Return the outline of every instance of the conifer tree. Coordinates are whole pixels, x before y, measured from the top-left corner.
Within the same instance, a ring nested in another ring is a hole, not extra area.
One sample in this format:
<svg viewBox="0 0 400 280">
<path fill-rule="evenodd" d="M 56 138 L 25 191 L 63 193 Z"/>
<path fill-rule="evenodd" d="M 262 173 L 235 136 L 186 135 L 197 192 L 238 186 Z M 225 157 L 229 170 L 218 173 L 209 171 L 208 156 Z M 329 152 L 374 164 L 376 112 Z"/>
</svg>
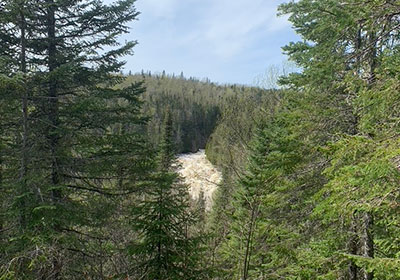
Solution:
<svg viewBox="0 0 400 280">
<path fill-rule="evenodd" d="M 279 254 L 283 261 L 286 257 L 284 252 L 271 252 L 278 243 L 274 240 L 277 235 L 289 231 L 291 214 L 290 210 L 284 217 L 280 212 L 287 207 L 283 198 L 287 196 L 279 191 L 289 185 L 288 178 L 300 159 L 300 155 L 297 150 L 298 144 L 296 139 L 290 137 L 285 122 L 277 120 L 277 116 L 265 117 L 264 122 L 258 124 L 252 141 L 250 145 L 250 153 L 246 170 L 239 177 L 237 190 L 232 201 L 234 211 L 232 217 L 230 233 L 227 239 L 221 248 L 219 253 L 222 261 L 221 265 L 225 272 L 225 279 L 241 277 L 241 279 L 252 279 L 256 277 L 274 277 L 270 270 L 265 268 L 275 262 L 274 254 Z M 292 237 L 288 234 L 286 238 Z"/>
<path fill-rule="evenodd" d="M 308 246 L 316 249 L 313 255 L 302 252 L 303 256 L 310 259 L 307 266 L 312 267 L 312 262 L 331 263 L 335 258 L 337 265 L 318 272 L 315 267 L 309 275 L 323 275 L 327 278 L 366 279 L 390 279 L 398 274 L 394 266 L 393 251 L 387 249 L 381 240 L 388 240 L 386 233 L 394 231 L 387 217 L 382 217 L 379 213 L 385 212 L 392 213 L 383 205 L 393 203 L 393 197 L 385 196 L 379 205 L 373 202 L 382 193 L 391 193 L 390 181 L 399 176 L 392 171 L 394 167 L 390 153 L 396 144 L 387 146 L 386 137 L 396 131 L 396 126 L 378 131 L 376 127 L 389 120 L 378 118 L 376 123 L 364 122 L 374 116 L 382 116 L 383 108 L 378 109 L 374 100 L 378 99 L 385 103 L 391 100 L 380 87 L 390 80 L 395 83 L 384 69 L 389 69 L 381 63 L 396 61 L 398 14 L 398 8 L 391 1 L 309 1 L 305 0 L 282 5 L 281 11 L 290 14 L 290 18 L 296 30 L 304 40 L 290 45 L 284 48 L 290 56 L 303 69 L 302 73 L 294 75 L 285 80 L 297 91 L 302 93 L 301 107 L 297 109 L 302 113 L 298 128 L 309 134 L 303 138 L 313 146 L 324 146 L 325 155 L 314 152 L 314 157 L 327 157 L 331 166 L 325 166 L 325 171 L 314 168 L 321 180 L 313 187 L 321 191 L 311 201 L 316 202 L 314 214 L 322 223 L 318 231 L 314 231 L 314 239 Z M 381 145 L 385 145 L 386 152 L 380 153 Z M 383 272 L 383 262 L 387 271 Z"/>
<path fill-rule="evenodd" d="M 153 185 L 144 190 L 143 196 L 138 206 L 133 209 L 132 225 L 140 234 L 138 241 L 132 243 L 131 250 L 132 255 L 139 256 L 139 262 L 134 271 L 140 271 L 138 277 L 142 279 L 200 279 L 201 271 L 198 266 L 199 238 L 191 235 L 191 227 L 197 222 L 190 208 L 187 186 L 182 183 L 181 179 L 175 170 L 176 166 L 174 145 L 172 141 L 172 121 L 169 113 L 164 123 L 162 136 L 156 161 L 156 171 L 153 175 Z"/>
<path fill-rule="evenodd" d="M 249 274 L 254 246 L 255 233 L 259 224 L 261 201 L 262 195 L 266 193 L 266 189 L 273 180 L 273 178 L 268 178 L 263 175 L 263 167 L 266 163 L 266 158 L 269 152 L 268 149 L 269 142 L 265 135 L 265 131 L 260 127 L 258 127 L 254 141 L 252 145 L 249 163 L 247 171 L 239 180 L 239 187 L 236 194 L 233 198 L 233 203 L 235 211 L 233 215 L 233 220 L 231 233 L 228 238 L 229 242 L 228 247 L 234 250 L 229 257 L 233 259 L 233 254 L 238 254 L 237 263 L 234 268 L 230 268 L 231 272 L 236 274 L 231 276 L 234 278 L 239 277 L 242 279 L 249 279 Z"/>
<path fill-rule="evenodd" d="M 6 244 L 4 261 L 0 270 L 19 279 L 36 279 L 50 277 L 54 279 L 69 279 L 82 276 L 84 271 L 91 271 L 86 277 L 99 278 L 123 272 L 126 268 L 109 265 L 122 240 L 111 240 L 111 232 L 105 232 L 102 228 L 109 220 L 119 221 L 117 210 L 137 188 L 146 173 L 148 153 L 144 139 L 139 133 L 145 120 L 139 115 L 140 105 L 139 96 L 144 90 L 140 83 L 132 84 L 122 89 L 113 87 L 123 79 L 118 74 L 124 63 L 119 58 L 130 53 L 135 42 L 118 43 L 118 36 L 129 31 L 127 23 L 136 18 L 138 14 L 133 5 L 135 0 L 126 0 L 107 5 L 97 1 L 42 1 L 8 0 L 1 3 L 1 62 L 8 66 L 5 75 L 19 79 L 20 85 L 13 93 L 1 97 L 14 97 L 14 101 L 7 104 L 7 110 L 19 105 L 12 115 L 4 115 L 13 128 L 6 134 L 2 129 L 1 138 L 6 140 L 8 149 L 2 149 L 2 167 L 7 167 L 2 185 L 12 198 L 13 211 L 7 209 L 6 224 L 13 228 L 6 235 L 13 241 Z M 99 243 L 105 244 L 103 249 L 93 245 Z M 18 216 L 19 224 L 12 220 Z"/>
</svg>

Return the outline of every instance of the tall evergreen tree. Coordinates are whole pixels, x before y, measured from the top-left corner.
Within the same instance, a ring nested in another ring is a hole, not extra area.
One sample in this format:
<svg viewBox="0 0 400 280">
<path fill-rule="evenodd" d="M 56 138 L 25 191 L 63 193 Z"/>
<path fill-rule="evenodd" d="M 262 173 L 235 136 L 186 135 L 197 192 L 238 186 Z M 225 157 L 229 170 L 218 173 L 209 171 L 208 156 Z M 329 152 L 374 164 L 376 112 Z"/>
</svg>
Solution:
<svg viewBox="0 0 400 280">
<path fill-rule="evenodd" d="M 129 195 L 136 191 L 146 172 L 148 155 L 144 139 L 139 133 L 145 120 L 139 115 L 140 105 L 139 96 L 144 90 L 139 82 L 120 89 L 113 87 L 123 80 L 118 74 L 124 63 L 118 60 L 129 53 L 136 42 L 118 43 L 118 36 L 129 31 L 127 23 L 135 19 L 138 14 L 133 5 L 135 0 L 128 0 L 106 5 L 98 1 L 55 1 L 51 0 L 29 1 L 8 0 L 1 3 L 1 62 L 8 62 L 7 76 L 20 76 L 21 86 L 7 97 L 15 95 L 15 101 L 7 103 L 7 109 L 19 103 L 19 108 L 6 121 L 12 124 L 15 129 L 9 133 L 2 133 L 1 138 L 6 140 L 8 151 L 18 151 L 14 154 L 2 152 L 2 167 L 6 167 L 2 186 L 14 199 L 14 214 L 7 209 L 8 216 L 5 223 L 13 227 L 5 237 L 12 241 L 5 247 L 5 259 L 0 270 L 19 279 L 47 278 L 66 279 L 81 277 L 85 271 L 91 271 L 86 277 L 101 278 L 126 271 L 127 267 L 116 267 L 111 261 L 123 241 L 112 239 L 113 232 L 104 232 L 102 226 L 111 220 L 119 221 L 117 210 L 129 200 Z M 15 216 L 19 222 L 12 222 Z"/>
<path fill-rule="evenodd" d="M 174 145 L 172 141 L 172 119 L 168 113 L 163 128 L 162 137 L 156 162 L 156 171 L 153 175 L 153 185 L 144 190 L 144 194 L 138 205 L 133 210 L 132 222 L 134 229 L 140 232 L 140 238 L 132 243 L 131 250 L 132 254 L 140 257 L 140 261 L 134 269 L 139 272 L 138 277 L 142 279 L 200 279 L 202 274 L 198 264 L 199 247 L 200 241 L 199 237 L 191 235 L 191 227 L 196 224 L 196 220 L 190 208 L 188 190 L 175 170 L 176 166 Z"/>
<path fill-rule="evenodd" d="M 331 165 L 320 176 L 323 180 L 314 186 L 321 190 L 313 200 L 317 202 L 314 215 L 323 221 L 319 231 L 314 231 L 314 239 L 309 246 L 315 248 L 315 256 L 309 256 L 310 264 L 325 259 L 326 264 L 334 259 L 342 259 L 335 268 L 327 268 L 325 272 L 313 270 L 310 275 L 324 275 L 325 279 L 344 277 L 350 279 L 372 279 L 376 277 L 384 279 L 391 279 L 397 275 L 396 268 L 389 273 L 382 272 L 382 262 L 386 263 L 387 269 L 393 268 L 395 254 L 390 253 L 379 256 L 378 252 L 387 251 L 381 240 L 389 237 L 381 231 L 392 232 L 391 223 L 379 213 L 386 212 L 384 204 L 392 204 L 394 197 L 384 197 L 379 205 L 373 202 L 380 194 L 390 192 L 390 180 L 396 180 L 397 174 L 393 172 L 394 166 L 390 155 L 392 147 L 382 154 L 378 152 L 389 135 L 396 131 L 395 127 L 382 133 L 376 133 L 375 124 L 370 123 L 366 125 L 365 120 L 383 111 L 375 107 L 370 95 L 373 91 L 375 98 L 381 99 L 384 92 L 376 88 L 386 83 L 388 76 L 382 75 L 384 61 L 395 61 L 394 51 L 397 47 L 398 8 L 392 1 L 311 1 L 305 0 L 281 5 L 281 11 L 289 14 L 294 27 L 304 40 L 285 47 L 286 53 L 304 69 L 301 74 L 293 75 L 286 80 L 293 88 L 302 93 L 301 121 L 304 125 L 298 127 L 308 134 L 305 138 L 313 146 L 325 146 L 323 150 Z M 392 178 L 387 181 L 378 179 L 377 173 L 386 178 Z M 388 259 L 381 261 L 384 256 Z"/>
</svg>

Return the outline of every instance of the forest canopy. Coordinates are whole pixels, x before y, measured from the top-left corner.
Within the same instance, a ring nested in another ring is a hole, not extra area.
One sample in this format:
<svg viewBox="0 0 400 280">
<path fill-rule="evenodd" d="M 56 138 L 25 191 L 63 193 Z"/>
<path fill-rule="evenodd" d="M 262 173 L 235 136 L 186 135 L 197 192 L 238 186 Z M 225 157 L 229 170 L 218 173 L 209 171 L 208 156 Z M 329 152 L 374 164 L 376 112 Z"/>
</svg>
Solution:
<svg viewBox="0 0 400 280">
<path fill-rule="evenodd" d="M 3 0 L 0 4 L 0 280 L 63 279 L 211 279 L 346 279 L 351 280 L 400 279 L 400 50 L 399 46 L 400 4 L 393 0 L 306 0 L 290 1 L 279 6 L 279 14 L 286 16 L 301 39 L 283 46 L 283 50 L 299 71 L 280 76 L 280 88 L 265 89 L 256 86 L 224 85 L 176 75 L 143 73 L 123 76 L 124 57 L 131 55 L 136 41 L 121 41 L 121 35 L 129 33 L 129 24 L 139 16 L 134 0 L 122 0 L 107 4 L 97 0 Z M 208 159 L 221 171 L 223 178 L 214 197 L 211 211 L 206 211 L 201 197 L 196 201 L 190 198 L 187 186 L 179 174 L 176 158 L 179 153 L 195 152 L 205 148 Z"/>
</svg>

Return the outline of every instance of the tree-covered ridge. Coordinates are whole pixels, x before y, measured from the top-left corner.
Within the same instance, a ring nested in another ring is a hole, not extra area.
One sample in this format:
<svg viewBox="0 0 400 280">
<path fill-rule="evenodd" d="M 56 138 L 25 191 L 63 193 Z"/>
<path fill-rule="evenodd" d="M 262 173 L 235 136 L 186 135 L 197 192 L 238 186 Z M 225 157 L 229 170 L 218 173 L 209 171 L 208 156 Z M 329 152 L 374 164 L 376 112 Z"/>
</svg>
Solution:
<svg viewBox="0 0 400 280">
<path fill-rule="evenodd" d="M 263 102 L 263 94 L 268 91 L 256 87 L 233 85 L 219 85 L 206 80 L 201 81 L 193 78 L 188 79 L 183 76 L 168 75 L 164 73 L 158 74 L 145 73 L 128 76 L 121 86 L 127 85 L 133 82 L 143 82 L 146 90 L 141 96 L 143 101 L 142 112 L 151 118 L 147 124 L 147 130 L 150 140 L 155 144 L 159 143 L 162 127 L 162 123 L 165 118 L 167 110 L 171 114 L 173 125 L 174 142 L 178 153 L 185 152 L 195 152 L 200 149 L 204 149 L 210 137 L 220 120 L 221 112 L 232 109 L 235 103 L 239 104 L 255 98 L 253 104 L 259 107 L 259 102 Z"/>
</svg>

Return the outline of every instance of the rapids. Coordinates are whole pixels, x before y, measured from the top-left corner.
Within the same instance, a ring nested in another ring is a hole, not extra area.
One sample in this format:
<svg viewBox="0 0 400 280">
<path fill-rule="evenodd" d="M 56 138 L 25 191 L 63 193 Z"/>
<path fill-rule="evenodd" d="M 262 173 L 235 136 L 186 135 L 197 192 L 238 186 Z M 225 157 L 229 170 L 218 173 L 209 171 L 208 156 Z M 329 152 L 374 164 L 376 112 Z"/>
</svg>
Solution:
<svg viewBox="0 0 400 280">
<path fill-rule="evenodd" d="M 204 149 L 199 151 L 200 152 L 187 154 L 182 154 L 178 156 L 178 162 L 180 166 L 178 170 L 179 174 L 184 178 L 184 182 L 189 186 L 189 193 L 191 197 L 195 200 L 199 198 L 201 192 L 203 192 L 206 204 L 206 210 L 209 211 L 212 205 L 213 195 L 217 188 L 222 178 L 221 174 L 211 163 L 206 157 Z"/>
</svg>

